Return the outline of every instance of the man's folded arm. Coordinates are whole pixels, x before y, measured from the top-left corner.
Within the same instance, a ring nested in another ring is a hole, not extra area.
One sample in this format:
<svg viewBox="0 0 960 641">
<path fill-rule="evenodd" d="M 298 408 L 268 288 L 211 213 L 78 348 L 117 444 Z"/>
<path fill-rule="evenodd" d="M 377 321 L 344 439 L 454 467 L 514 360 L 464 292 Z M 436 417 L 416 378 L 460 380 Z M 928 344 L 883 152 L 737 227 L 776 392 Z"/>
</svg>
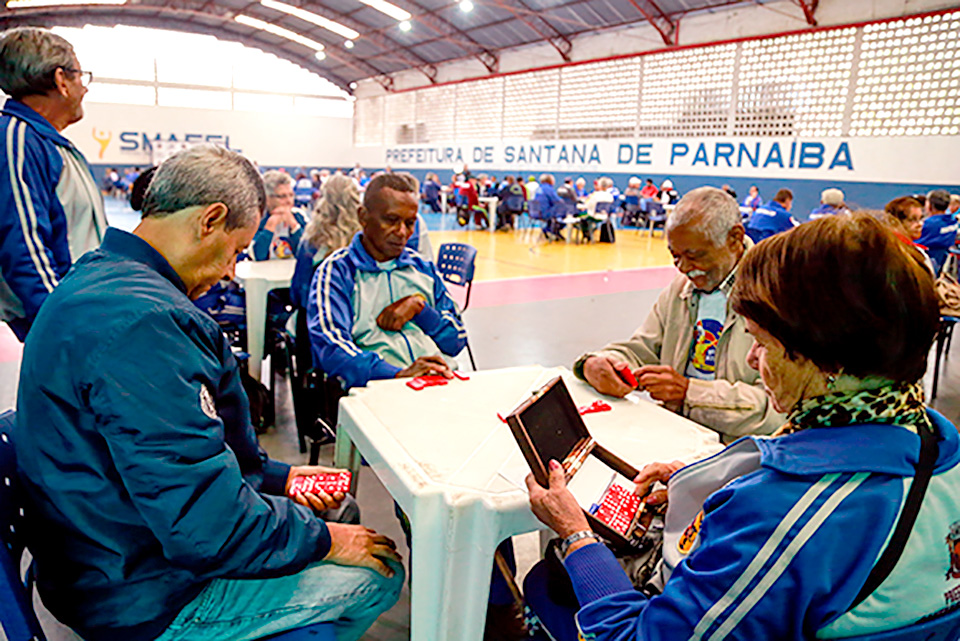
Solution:
<svg viewBox="0 0 960 641">
<path fill-rule="evenodd" d="M 311 288 L 308 310 L 308 326 L 315 359 L 326 374 L 342 378 L 347 388 L 367 385 L 370 380 L 393 378 L 402 369 L 387 362 L 374 352 L 363 350 L 354 343 L 352 336 L 353 313 L 351 297 L 354 281 L 348 267 L 335 260 L 327 260 L 317 269 Z"/>
</svg>

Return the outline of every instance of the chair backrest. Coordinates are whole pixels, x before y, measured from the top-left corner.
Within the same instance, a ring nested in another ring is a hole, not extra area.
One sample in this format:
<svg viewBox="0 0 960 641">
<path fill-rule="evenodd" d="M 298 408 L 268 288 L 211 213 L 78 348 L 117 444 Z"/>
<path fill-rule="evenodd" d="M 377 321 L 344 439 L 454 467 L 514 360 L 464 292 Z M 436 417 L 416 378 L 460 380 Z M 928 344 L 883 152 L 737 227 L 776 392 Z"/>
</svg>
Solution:
<svg viewBox="0 0 960 641">
<path fill-rule="evenodd" d="M 542 219 L 542 210 L 540 201 L 534 200 L 528 200 L 528 210 L 529 216 L 533 219 Z"/>
<path fill-rule="evenodd" d="M 599 202 L 596 207 L 596 212 L 601 213 L 612 214 L 616 212 L 617 206 L 617 202 Z"/>
<path fill-rule="evenodd" d="M 640 196 L 636 194 L 625 194 L 624 197 L 626 205 L 631 205 L 638 206 L 640 201 Z"/>
<path fill-rule="evenodd" d="M 517 213 L 522 212 L 524 208 L 525 198 L 522 194 L 514 194 L 512 193 L 506 196 L 504 205 L 507 211 L 513 213 Z"/>
<path fill-rule="evenodd" d="M 22 531 L 24 517 L 22 496 L 23 492 L 17 474 L 14 440 L 14 412 L 8 411 L 0 415 L 0 544 L 0 621 L 8 641 L 42 641 L 44 636 L 32 607 L 31 595 L 23 583 L 20 573 L 20 561 L 25 546 Z"/>
<path fill-rule="evenodd" d="M 889 631 L 852 637 L 848 637 L 843 641 L 956 641 L 960 636 L 960 608 L 944 614 L 927 621 Z"/>
<path fill-rule="evenodd" d="M 474 278 L 475 262 L 477 251 L 475 247 L 461 243 L 445 243 L 440 246 L 435 264 L 438 271 L 443 279 L 448 282 L 462 286 L 468 286 Z"/>
<path fill-rule="evenodd" d="M 555 210 L 555 217 L 559 218 L 569 216 L 575 216 L 577 213 L 577 209 L 575 204 L 563 198 L 557 206 Z"/>
</svg>

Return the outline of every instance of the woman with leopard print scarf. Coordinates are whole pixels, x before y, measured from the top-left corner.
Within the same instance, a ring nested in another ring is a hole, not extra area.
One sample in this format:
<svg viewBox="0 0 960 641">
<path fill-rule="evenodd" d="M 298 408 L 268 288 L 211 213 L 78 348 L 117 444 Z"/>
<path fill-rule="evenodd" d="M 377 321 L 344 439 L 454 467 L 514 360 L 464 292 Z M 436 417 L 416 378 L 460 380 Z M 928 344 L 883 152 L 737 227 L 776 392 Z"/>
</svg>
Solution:
<svg viewBox="0 0 960 641">
<path fill-rule="evenodd" d="M 713 457 L 681 468 L 672 464 L 652 464 L 638 476 L 638 492 L 646 492 L 654 481 L 670 482 L 659 579 L 636 590 L 611 553 L 589 529 L 579 506 L 566 488 L 561 468 L 552 470 L 549 490 L 528 482 L 533 513 L 570 542 L 564 564 L 581 607 L 575 617 L 543 599 L 543 587 L 528 579 L 527 597 L 556 639 L 628 640 L 857 638 L 897 629 L 896 639 L 922 638 L 936 626 L 960 625 L 960 437 L 955 427 L 925 404 L 920 383 L 940 320 L 934 284 L 921 256 L 868 215 L 828 216 L 765 240 L 745 254 L 730 301 L 755 339 L 747 362 L 759 371 L 770 400 L 789 420 L 773 437 L 745 437 Z"/>
</svg>

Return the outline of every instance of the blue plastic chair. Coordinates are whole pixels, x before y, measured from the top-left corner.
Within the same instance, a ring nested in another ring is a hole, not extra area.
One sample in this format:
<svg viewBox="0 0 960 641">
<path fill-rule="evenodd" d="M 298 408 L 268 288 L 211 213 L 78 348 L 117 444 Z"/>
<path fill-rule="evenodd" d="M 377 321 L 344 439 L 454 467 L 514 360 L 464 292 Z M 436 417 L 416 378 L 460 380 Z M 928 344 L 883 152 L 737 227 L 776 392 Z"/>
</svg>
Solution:
<svg viewBox="0 0 960 641">
<path fill-rule="evenodd" d="M 461 243 L 444 243 L 439 248 L 435 265 L 443 280 L 459 286 L 466 287 L 466 293 L 465 302 L 461 310 L 462 313 L 468 308 L 475 270 L 475 261 L 478 249 L 470 245 Z M 472 368 L 476 370 L 475 360 L 468 340 L 466 344 Z"/>
<path fill-rule="evenodd" d="M 32 606 L 32 586 L 20 576 L 20 564 L 25 545 L 22 535 L 22 527 L 24 516 L 23 493 L 17 474 L 13 435 L 15 412 L 7 411 L 0 415 L 0 492 L 0 541 L 2 545 L 0 552 L 0 621 L 8 641 L 44 641 L 45 637 Z"/>
<path fill-rule="evenodd" d="M 19 568 L 25 545 L 22 535 L 22 527 L 26 506 L 22 488 L 17 474 L 14 441 L 15 411 L 6 411 L 0 415 L 0 515 L 0 594 L 0 623 L 8 641 L 45 641 L 46 637 L 41 628 L 32 604 L 32 582 L 21 578 Z M 320 623 L 270 636 L 265 638 L 276 641 L 335 641 L 335 633 L 332 623 Z"/>
</svg>

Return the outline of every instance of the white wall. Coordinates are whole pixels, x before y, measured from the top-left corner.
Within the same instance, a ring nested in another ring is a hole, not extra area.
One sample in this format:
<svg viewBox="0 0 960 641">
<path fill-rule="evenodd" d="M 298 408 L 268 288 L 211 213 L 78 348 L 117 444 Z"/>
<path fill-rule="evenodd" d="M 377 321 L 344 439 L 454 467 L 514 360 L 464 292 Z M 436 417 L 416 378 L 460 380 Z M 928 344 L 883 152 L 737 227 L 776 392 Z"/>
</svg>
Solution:
<svg viewBox="0 0 960 641">
<path fill-rule="evenodd" d="M 680 20 L 679 45 L 698 44 L 805 29 L 809 27 L 798 5 L 790 0 L 778 0 L 759 4 L 692 13 Z M 890 18 L 956 7 L 958 2 L 949 0 L 820 0 L 816 15 L 819 26 L 830 26 Z M 573 39 L 572 61 L 583 61 L 633 53 L 663 50 L 665 46 L 659 34 L 647 23 L 639 22 L 634 26 L 603 30 L 593 34 L 583 34 Z M 563 63 L 558 51 L 548 44 L 536 44 L 501 52 L 499 70 L 504 73 Z M 487 76 L 485 67 L 474 57 L 438 66 L 438 83 Z M 406 71 L 393 75 L 396 89 L 407 89 L 429 85 L 426 77 L 418 71 Z M 359 81 L 355 94 L 359 98 L 382 94 L 384 89 L 374 80 Z"/>
<path fill-rule="evenodd" d="M 159 135 L 162 140 L 199 141 L 205 140 L 228 146 L 264 166 L 276 165 L 321 167 L 354 165 L 352 118 L 341 118 L 231 111 L 90 103 L 84 105 L 85 117 L 65 130 L 64 134 L 80 148 L 90 163 L 97 165 L 146 165 L 151 163 L 151 155 L 142 142 L 145 134 L 151 141 Z"/>
</svg>

